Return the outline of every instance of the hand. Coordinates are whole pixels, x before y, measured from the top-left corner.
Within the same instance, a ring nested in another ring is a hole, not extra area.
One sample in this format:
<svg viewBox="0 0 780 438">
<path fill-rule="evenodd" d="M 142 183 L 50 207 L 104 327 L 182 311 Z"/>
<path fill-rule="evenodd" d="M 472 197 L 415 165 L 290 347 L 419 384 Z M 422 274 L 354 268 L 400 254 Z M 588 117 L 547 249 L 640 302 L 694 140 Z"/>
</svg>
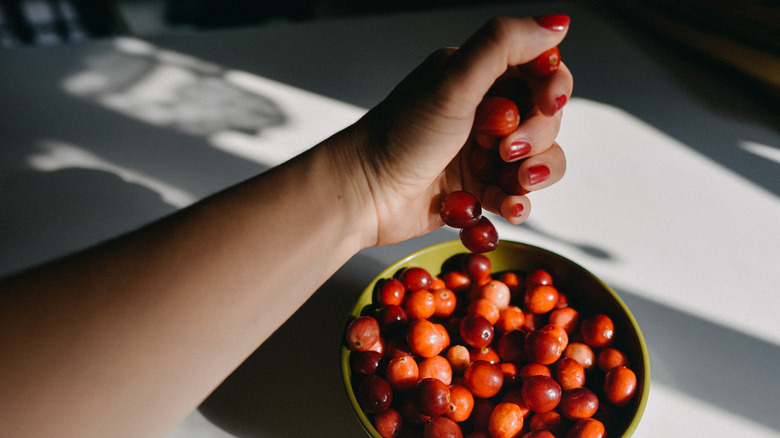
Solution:
<svg viewBox="0 0 780 438">
<path fill-rule="evenodd" d="M 480 183 L 469 170 L 468 157 L 473 144 L 470 135 L 476 107 L 497 80 L 511 79 L 518 71 L 513 67 L 532 60 L 544 51 L 559 44 L 568 30 L 568 18 L 556 29 L 544 27 L 547 16 L 537 19 L 492 19 L 459 48 L 441 49 L 433 54 L 394 89 L 392 93 L 352 128 L 356 141 L 349 142 L 357 149 L 346 155 L 361 161 L 350 168 L 357 168 L 355 185 L 361 187 L 366 205 L 366 246 L 393 243 L 429 232 L 443 225 L 439 215 L 439 205 L 443 196 L 453 190 L 468 190 L 479 197 L 484 209 L 499 214 L 512 224 L 519 224 L 529 216 L 530 202 L 526 196 L 508 196 L 496 186 Z M 500 152 L 505 161 L 524 159 L 516 174 L 523 188 L 531 192 L 546 187 L 561 179 L 565 170 L 565 157 L 561 148 L 554 140 L 560 128 L 561 108 L 571 95 L 573 79 L 569 71 L 563 63 L 553 76 L 528 81 L 535 105 L 526 115 L 517 130 L 501 141 Z M 521 157 L 512 151 L 526 151 Z"/>
</svg>

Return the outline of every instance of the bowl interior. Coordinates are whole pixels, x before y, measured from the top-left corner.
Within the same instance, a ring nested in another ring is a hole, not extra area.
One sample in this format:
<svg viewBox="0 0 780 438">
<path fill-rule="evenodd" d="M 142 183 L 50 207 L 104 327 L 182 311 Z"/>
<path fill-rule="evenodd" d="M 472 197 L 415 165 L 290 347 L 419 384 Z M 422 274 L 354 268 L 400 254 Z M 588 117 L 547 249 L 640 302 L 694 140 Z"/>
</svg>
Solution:
<svg viewBox="0 0 780 438">
<path fill-rule="evenodd" d="M 649 358 L 646 345 L 637 322 L 621 298 L 608 286 L 584 268 L 568 259 L 547 250 L 527 244 L 502 240 L 496 250 L 486 254 L 490 258 L 493 272 L 509 271 L 527 272 L 541 267 L 551 273 L 559 290 L 567 296 L 571 305 L 579 310 L 583 315 L 599 313 L 605 313 L 613 319 L 616 329 L 615 346 L 621 349 L 628 357 L 631 368 L 637 375 L 637 392 L 631 404 L 619 411 L 620 420 L 615 430 L 623 437 L 630 437 L 638 425 L 645 408 L 649 392 L 650 379 Z M 379 280 L 393 276 L 402 268 L 416 266 L 424 268 L 434 275 L 456 268 L 459 255 L 468 251 L 456 240 L 436 244 L 413 253 L 387 267 L 363 291 L 352 310 L 349 319 L 359 316 L 365 308 L 373 303 L 374 289 Z M 349 365 L 349 349 L 341 345 L 341 361 L 342 373 L 348 397 L 353 408 L 360 421 L 371 437 L 382 438 L 359 406 L 353 390 Z"/>
</svg>

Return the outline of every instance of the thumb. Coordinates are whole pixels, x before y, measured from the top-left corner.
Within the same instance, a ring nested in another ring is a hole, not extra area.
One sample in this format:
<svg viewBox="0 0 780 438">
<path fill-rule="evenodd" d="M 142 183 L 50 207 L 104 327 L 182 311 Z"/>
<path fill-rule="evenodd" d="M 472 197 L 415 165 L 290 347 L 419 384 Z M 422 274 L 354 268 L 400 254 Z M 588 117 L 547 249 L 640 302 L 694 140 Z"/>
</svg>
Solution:
<svg viewBox="0 0 780 438">
<path fill-rule="evenodd" d="M 565 36 L 569 27 L 569 17 L 565 15 L 545 15 L 532 18 L 493 18 L 484 25 L 455 52 L 448 60 L 447 76 L 443 79 L 442 88 L 452 96 L 459 96 L 468 100 L 461 102 L 468 108 L 474 108 L 493 84 L 509 67 L 523 64 L 532 60 L 545 51 L 559 44 Z"/>
</svg>

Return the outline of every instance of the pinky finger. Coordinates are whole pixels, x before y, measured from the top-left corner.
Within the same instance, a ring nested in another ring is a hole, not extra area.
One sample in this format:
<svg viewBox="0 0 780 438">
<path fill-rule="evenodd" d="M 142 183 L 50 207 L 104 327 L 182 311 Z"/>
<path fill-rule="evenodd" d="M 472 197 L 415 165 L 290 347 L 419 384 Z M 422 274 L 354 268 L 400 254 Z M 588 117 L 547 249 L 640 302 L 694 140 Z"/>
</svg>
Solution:
<svg viewBox="0 0 780 438">
<path fill-rule="evenodd" d="M 531 204 L 529 198 L 526 196 L 518 196 L 506 196 L 501 204 L 500 211 L 501 216 L 510 223 L 514 225 L 522 224 L 529 216 L 531 211 Z"/>
</svg>

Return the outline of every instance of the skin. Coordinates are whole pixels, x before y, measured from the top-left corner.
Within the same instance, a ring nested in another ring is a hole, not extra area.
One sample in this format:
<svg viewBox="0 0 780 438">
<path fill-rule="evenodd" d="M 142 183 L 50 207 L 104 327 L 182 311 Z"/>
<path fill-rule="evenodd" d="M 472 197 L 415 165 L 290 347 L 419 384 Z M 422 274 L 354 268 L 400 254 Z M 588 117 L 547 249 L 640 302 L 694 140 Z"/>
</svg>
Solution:
<svg viewBox="0 0 780 438">
<path fill-rule="evenodd" d="M 286 163 L 150 225 L 84 251 L 0 280 L 0 436 L 116 437 L 165 436 L 264 341 L 341 265 L 363 248 L 393 243 L 427 233 L 443 225 L 438 215 L 438 201 L 449 191 L 464 189 L 476 194 L 487 210 L 504 214 L 511 223 L 526 220 L 505 213 L 519 203 L 531 210 L 526 196 L 505 196 L 496 188 L 478 184 L 466 169 L 469 132 L 475 108 L 492 83 L 512 65 L 521 64 L 561 42 L 566 32 L 544 29 L 531 19 L 496 19 L 489 22 L 459 48 L 441 49 L 430 56 L 385 99 L 356 123 Z M 527 189 L 538 190 L 562 178 L 566 159 L 554 139 L 560 125 L 560 112 L 554 113 L 556 97 L 571 95 L 572 78 L 565 66 L 552 78 L 532 84 L 537 104 L 535 115 L 512 135 L 532 139 L 533 151 L 527 162 L 547 165 L 552 173 L 547 180 Z M 525 163 L 517 174 L 527 184 Z"/>
</svg>

